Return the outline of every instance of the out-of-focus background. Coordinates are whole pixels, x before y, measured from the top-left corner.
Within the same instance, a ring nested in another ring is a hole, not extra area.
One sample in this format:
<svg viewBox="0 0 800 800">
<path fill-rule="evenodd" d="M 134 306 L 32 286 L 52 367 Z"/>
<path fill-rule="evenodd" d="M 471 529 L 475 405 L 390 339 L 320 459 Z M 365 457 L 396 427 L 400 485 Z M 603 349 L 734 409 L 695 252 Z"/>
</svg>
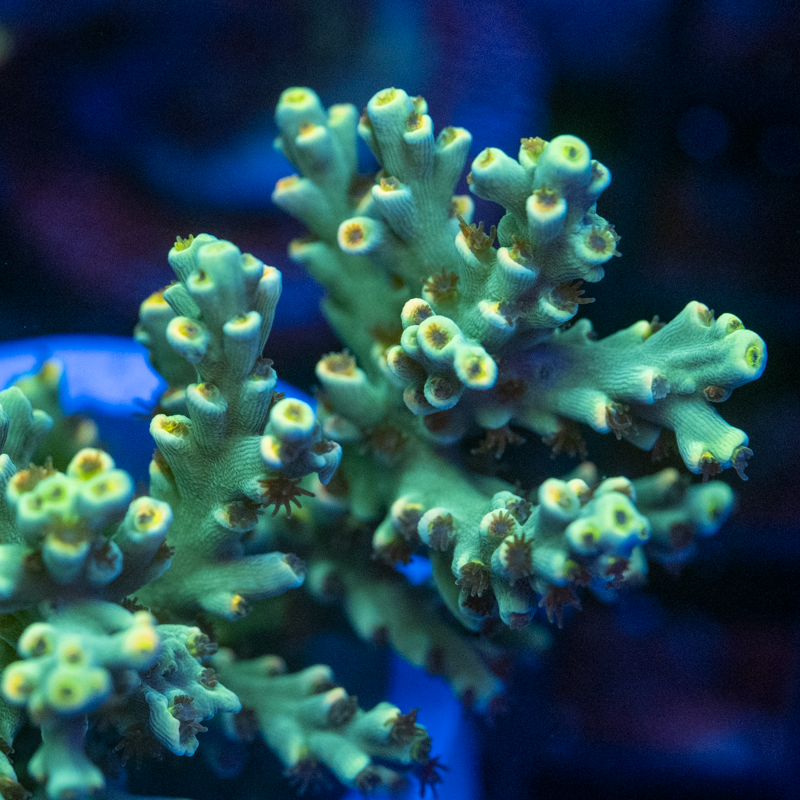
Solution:
<svg viewBox="0 0 800 800">
<path fill-rule="evenodd" d="M 749 431 L 754 452 L 747 484 L 735 479 L 740 508 L 718 537 L 702 543 L 697 559 L 676 576 L 654 567 L 648 589 L 610 608 L 589 600 L 555 638 L 552 650 L 535 670 L 519 664 L 512 679 L 509 712 L 491 722 L 471 720 L 480 737 L 481 791 L 486 798 L 800 797 L 798 646 L 800 543 L 798 464 L 800 445 L 797 263 L 800 250 L 800 14 L 792 0 L 470 0 L 376 0 L 367 4 L 344 0 L 0 0 L 0 341 L 75 332 L 130 335 L 141 299 L 172 280 L 165 256 L 176 236 L 208 230 L 282 269 L 285 288 L 269 350 L 281 377 L 309 390 L 316 358 L 338 346 L 316 308 L 320 293 L 285 255 L 286 244 L 302 229 L 269 203 L 274 182 L 293 170 L 272 148 L 274 103 L 287 85 L 310 85 L 328 104 L 349 101 L 362 108 L 375 91 L 393 85 L 426 97 L 437 130 L 449 123 L 467 127 L 474 136 L 474 155 L 488 145 L 516 154 L 521 136 L 579 134 L 615 176 L 598 209 L 618 228 L 624 257 L 610 262 L 605 279 L 588 292 L 598 300 L 587 310 L 601 335 L 654 314 L 669 320 L 692 298 L 737 315 L 767 340 L 770 361 L 761 381 L 738 390 L 721 410 L 729 421 Z M 590 454 L 606 473 L 642 474 L 653 469 L 647 456 L 590 436 Z M 532 483 L 569 468 L 531 440 L 528 477 Z M 496 223 L 499 210 L 478 200 L 477 218 Z"/>
</svg>

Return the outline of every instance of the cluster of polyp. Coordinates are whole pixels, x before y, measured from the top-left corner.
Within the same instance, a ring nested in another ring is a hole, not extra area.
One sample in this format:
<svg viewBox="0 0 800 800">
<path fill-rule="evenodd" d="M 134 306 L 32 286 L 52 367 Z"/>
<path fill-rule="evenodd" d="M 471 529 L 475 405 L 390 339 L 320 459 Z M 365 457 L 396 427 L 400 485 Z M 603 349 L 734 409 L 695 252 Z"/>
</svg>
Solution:
<svg viewBox="0 0 800 800">
<path fill-rule="evenodd" d="M 126 472 L 114 468 L 114 461 L 103 451 L 86 448 L 75 455 L 63 474 L 46 465 L 18 471 L 9 479 L 6 490 L 7 508 L 14 514 L 17 542 L 0 545 L 0 608 L 9 611 L 27 607 L 46 600 L 88 597 L 120 599 L 161 574 L 169 565 L 169 552 L 162 547 L 173 515 L 167 504 L 149 497 L 133 499 L 133 482 Z"/>
<path fill-rule="evenodd" d="M 610 173 L 603 165 L 592 159 L 587 145 L 575 136 L 561 135 L 547 143 L 540 139 L 523 139 L 517 161 L 496 149 L 487 147 L 473 162 L 469 180 L 473 193 L 502 205 L 508 212 L 497 229 L 501 245 L 512 246 L 515 238 L 530 247 L 530 261 L 543 282 L 551 286 L 567 281 L 579 279 L 597 281 L 604 276 L 602 265 L 615 254 L 617 237 L 606 221 L 597 215 L 594 206 L 599 196 L 610 183 Z"/>
<path fill-rule="evenodd" d="M 46 782 L 48 798 L 82 797 L 104 787 L 102 772 L 83 753 L 83 741 L 87 726 L 87 714 L 99 706 L 121 687 L 138 685 L 138 671 L 147 669 L 158 657 L 159 637 L 151 615 L 143 610 L 134 614 L 114 604 L 100 601 L 90 601 L 73 605 L 52 615 L 47 622 L 30 625 L 20 637 L 17 648 L 24 660 L 15 662 L 6 668 L 2 677 L 2 696 L 12 704 L 26 706 L 31 719 L 42 727 L 42 743 L 27 766 L 30 772 L 38 781 Z"/>
<path fill-rule="evenodd" d="M 242 254 L 235 245 L 206 234 L 184 240 L 178 239 L 169 256 L 170 264 L 179 280 L 164 291 L 164 298 L 176 313 L 166 326 L 166 338 L 173 349 L 187 361 L 195 365 L 201 379 L 226 389 L 244 381 L 250 376 L 268 338 L 281 289 L 281 277 L 278 271 L 248 254 Z"/>
<path fill-rule="evenodd" d="M 483 347 L 465 338 L 458 325 L 450 318 L 434 314 L 430 306 L 422 300 L 414 299 L 407 302 L 400 317 L 404 328 L 400 344 L 389 349 L 386 355 L 386 363 L 392 375 L 405 385 L 403 397 L 407 407 L 416 415 L 426 415 L 454 407 L 465 388 L 484 390 L 493 387 L 497 376 L 497 365 Z"/>
<path fill-rule="evenodd" d="M 452 268 L 456 261 L 452 237 L 458 228 L 454 216 L 453 191 L 461 174 L 472 138 L 465 129 L 448 127 L 434 137 L 432 120 L 427 114 L 427 105 L 422 97 L 411 98 L 401 89 L 388 89 L 371 97 L 357 131 L 373 152 L 384 169 L 359 210 L 361 217 L 376 220 L 378 233 L 385 227 L 386 232 L 376 237 L 373 249 L 385 244 L 390 248 L 394 269 L 412 285 L 430 275 L 431 268 Z M 462 198 L 459 207 L 465 216 L 471 216 L 471 201 Z"/>
</svg>

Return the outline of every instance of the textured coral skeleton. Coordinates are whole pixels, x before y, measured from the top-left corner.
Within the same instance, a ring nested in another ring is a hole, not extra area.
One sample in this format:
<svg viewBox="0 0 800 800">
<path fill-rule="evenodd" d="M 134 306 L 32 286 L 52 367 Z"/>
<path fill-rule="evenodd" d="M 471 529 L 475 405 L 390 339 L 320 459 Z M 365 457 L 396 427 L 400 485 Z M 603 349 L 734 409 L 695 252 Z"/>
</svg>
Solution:
<svg viewBox="0 0 800 800">
<path fill-rule="evenodd" d="M 517 158 L 488 147 L 473 161 L 467 180 L 472 193 L 506 210 L 496 229 L 473 223 L 472 198 L 453 195 L 472 141 L 466 129 L 446 127 L 435 136 L 425 101 L 392 88 L 375 94 L 361 116 L 351 104 L 324 109 L 312 90 L 293 87 L 282 94 L 277 110 L 278 146 L 298 172 L 276 184 L 274 202 L 306 224 L 309 236 L 291 243 L 290 252 L 326 290 L 323 310 L 346 349 L 322 356 L 315 369 L 320 388 L 316 407 L 278 392 L 268 339 L 281 288 L 280 271 L 206 233 L 177 239 L 168 257 L 177 280 L 143 302 L 136 335 L 169 385 L 149 426 L 155 443 L 148 495 L 134 497 L 134 480 L 93 444 L 91 423 L 69 424 L 55 402 L 59 372 L 53 364 L 0 393 L 0 602 L 3 650 L 0 791 L 6 799 L 26 796 L 8 756 L 25 711 L 43 738 L 27 769 L 53 800 L 86 796 L 106 785 L 103 770 L 87 756 L 86 741 L 96 728 L 115 731 L 120 761 L 147 759 L 165 751 L 191 756 L 206 735 L 245 741 L 261 735 L 301 791 L 332 777 L 365 793 L 416 775 L 423 789 L 441 781 L 429 736 L 413 711 L 383 702 L 365 711 L 322 664 L 289 674 L 282 657 L 265 649 L 314 632 L 319 604 L 337 604 L 360 638 L 390 647 L 414 665 L 442 675 L 464 703 L 482 714 L 496 707 L 504 689 L 499 664 L 517 649 L 543 646 L 535 614 L 562 625 L 565 607 L 580 607 L 580 594 L 637 586 L 645 580 L 650 560 L 676 565 L 692 555 L 695 538 L 717 532 L 733 506 L 729 484 L 708 478 L 730 467 L 742 477 L 750 452 L 746 433 L 727 424 L 714 408 L 737 387 L 759 377 L 766 363 L 765 343 L 733 316 L 691 301 L 672 322 L 642 321 L 600 340 L 586 317 L 572 322 L 617 250 L 618 234 L 595 207 L 611 176 L 577 137 L 523 138 Z M 528 491 L 474 470 L 468 454 L 496 460 L 512 448 L 546 460 L 550 450 L 586 457 L 579 424 L 657 451 L 674 444 L 694 482 L 672 467 L 639 479 L 601 476 L 589 461 Z M 357 174 L 357 137 L 367 143 L 381 167 L 374 177 Z M 430 580 L 412 586 L 401 568 L 416 556 L 430 560 Z M 242 658 L 257 633 L 262 656 Z"/>
</svg>

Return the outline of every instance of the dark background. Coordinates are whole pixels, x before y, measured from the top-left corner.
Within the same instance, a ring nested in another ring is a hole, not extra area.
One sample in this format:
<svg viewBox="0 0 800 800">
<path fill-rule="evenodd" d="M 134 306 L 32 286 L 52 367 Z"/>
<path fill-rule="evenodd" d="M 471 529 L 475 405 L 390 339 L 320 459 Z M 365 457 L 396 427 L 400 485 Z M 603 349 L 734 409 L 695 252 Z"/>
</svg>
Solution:
<svg viewBox="0 0 800 800">
<path fill-rule="evenodd" d="M 381 2 L 232 0 L 0 1 L 0 341 L 69 332 L 130 334 L 142 299 L 172 279 L 165 257 L 176 235 L 207 231 L 231 240 L 284 271 L 285 292 L 268 350 L 281 376 L 309 389 L 316 358 L 338 346 L 316 310 L 319 292 L 284 255 L 287 242 L 302 230 L 268 201 L 275 180 L 293 171 L 272 148 L 272 111 L 281 89 L 295 84 L 315 87 L 325 104 L 351 101 L 361 108 L 375 91 L 393 85 L 426 97 L 437 130 L 452 123 L 472 131 L 474 154 L 493 145 L 515 156 L 521 136 L 573 133 L 583 137 L 615 176 L 598 209 L 620 232 L 623 258 L 612 260 L 588 310 L 601 336 L 652 314 L 669 320 L 692 298 L 737 315 L 768 342 L 769 362 L 763 379 L 734 393 L 722 410 L 730 422 L 748 431 L 755 454 L 746 485 L 736 481 L 740 505 L 734 517 L 678 577 L 654 567 L 648 590 L 611 609 L 590 601 L 568 624 L 538 672 L 520 667 L 512 684 L 510 712 L 491 726 L 479 721 L 486 797 L 800 797 L 797 726 L 799 503 L 798 298 L 795 275 L 800 251 L 800 15 L 794 3 L 763 0 L 534 0 L 527 2 L 385 0 Z M 635 475 L 652 469 L 646 457 L 590 436 L 590 452 L 605 471 Z M 531 442 L 531 480 L 567 469 Z M 479 201 L 476 217 L 495 223 L 499 211 Z"/>
</svg>

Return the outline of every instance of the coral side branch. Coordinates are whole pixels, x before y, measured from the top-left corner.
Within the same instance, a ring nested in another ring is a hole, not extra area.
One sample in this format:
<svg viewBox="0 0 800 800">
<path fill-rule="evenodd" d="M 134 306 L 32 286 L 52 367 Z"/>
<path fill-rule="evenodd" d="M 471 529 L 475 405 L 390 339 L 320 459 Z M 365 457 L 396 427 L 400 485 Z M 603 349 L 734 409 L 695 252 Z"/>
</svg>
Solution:
<svg viewBox="0 0 800 800">
<path fill-rule="evenodd" d="M 140 593 L 140 600 L 155 608 L 184 612 L 201 609 L 232 620 L 247 613 L 251 600 L 273 596 L 303 583 L 304 565 L 298 557 L 277 553 L 245 554 L 243 540 L 253 531 L 264 511 L 291 513 L 310 492 L 299 485 L 301 479 L 315 472 L 323 484 L 328 482 L 340 459 L 341 446 L 324 438 L 313 410 L 304 401 L 280 398 L 275 392 L 277 377 L 270 360 L 262 356 L 280 293 L 281 273 L 226 242 L 205 234 L 177 241 L 169 256 L 178 281 L 142 305 L 139 337 L 150 349 L 155 363 L 173 365 L 166 346 L 196 369 L 198 381 L 185 386 L 173 385 L 161 403 L 170 414 L 156 414 L 150 426 L 157 448 L 150 472 L 152 493 L 171 505 L 174 517 L 168 541 L 176 556 L 173 568 L 158 580 L 150 582 Z M 167 366 L 176 379 L 179 373 Z"/>
<path fill-rule="evenodd" d="M 403 784 L 401 771 L 413 770 L 431 784 L 439 777 L 429 772 L 431 741 L 424 726 L 416 723 L 416 709 L 406 714 L 387 702 L 382 702 L 367 712 L 360 708 L 356 699 L 335 683 L 330 668 L 323 665 L 309 667 L 298 673 L 287 674 L 286 666 L 280 658 L 268 656 L 248 661 L 235 661 L 229 651 L 222 651 L 214 658 L 214 666 L 223 680 L 236 691 L 246 709 L 256 720 L 261 735 L 285 766 L 287 775 L 301 793 L 325 778 L 320 767 L 327 767 L 341 783 L 367 793 L 381 786 L 396 790 Z M 226 726 L 231 736 L 237 737 L 237 721 L 228 719 Z"/>
<path fill-rule="evenodd" d="M 467 629 L 482 630 L 493 615 L 515 630 L 529 624 L 538 607 L 544 607 L 548 617 L 561 619 L 563 605 L 579 605 L 576 591 L 587 586 L 599 591 L 642 583 L 647 573 L 647 557 L 671 562 L 686 560 L 695 535 L 707 536 L 717 531 L 732 509 L 733 495 L 728 485 L 715 481 L 688 489 L 678 480 L 676 470 L 666 470 L 644 483 L 640 500 L 636 483 L 622 477 L 600 480 L 591 464 L 562 479 L 547 479 L 529 499 L 500 486 L 492 495 L 479 492 L 455 468 L 432 456 L 405 470 L 389 513 L 377 529 L 372 543 L 377 554 L 391 560 L 399 553 L 428 548 L 434 561 L 434 579 L 444 601 Z"/>
<path fill-rule="evenodd" d="M 712 405 L 727 399 L 733 389 L 760 377 L 766 365 L 766 347 L 762 339 L 729 313 L 716 319 L 706 306 L 692 301 L 670 324 L 641 322 L 599 341 L 593 340 L 591 324 L 586 319 L 530 349 L 526 354 L 509 358 L 508 370 L 525 383 L 525 394 L 509 406 L 512 419 L 546 437 L 556 436 L 562 418 L 577 420 L 601 432 L 612 432 L 647 450 L 653 447 L 663 426 L 675 432 L 681 457 L 692 472 L 710 475 L 732 465 L 742 477 L 750 453 L 747 434 L 723 421 Z"/>
</svg>

